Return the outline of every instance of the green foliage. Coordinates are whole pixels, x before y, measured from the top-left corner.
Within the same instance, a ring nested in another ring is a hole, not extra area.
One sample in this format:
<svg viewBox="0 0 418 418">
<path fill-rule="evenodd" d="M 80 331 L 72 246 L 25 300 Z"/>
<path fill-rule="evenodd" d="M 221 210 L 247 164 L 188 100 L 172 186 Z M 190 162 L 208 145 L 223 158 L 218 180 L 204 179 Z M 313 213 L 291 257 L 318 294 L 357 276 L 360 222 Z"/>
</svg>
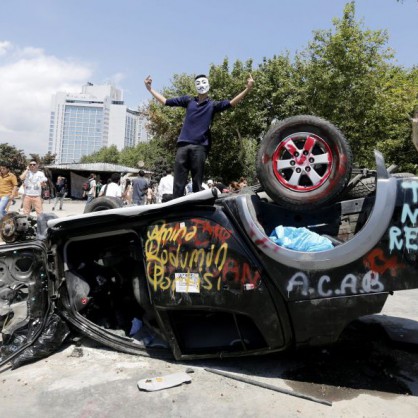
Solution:
<svg viewBox="0 0 418 418">
<path fill-rule="evenodd" d="M 10 165 L 10 171 L 16 175 L 20 175 L 24 171 L 26 167 L 28 162 L 25 155 L 23 151 L 18 149 L 15 147 L 6 143 L 2 143 L 0 146 L 0 163 L 6 164 Z"/>
<path fill-rule="evenodd" d="M 243 62 L 238 60 L 231 65 L 227 57 L 218 65 L 212 64 L 208 74 L 211 86 L 210 95 L 214 100 L 231 99 L 244 89 L 249 72 L 254 76 L 255 87 L 239 105 L 233 109 L 215 116 L 212 127 L 212 147 L 207 163 L 206 171 L 207 177 L 220 178 L 226 183 L 244 176 L 252 179 L 255 174 L 255 162 L 257 147 L 273 121 L 299 114 L 311 114 L 321 116 L 338 126 L 348 139 L 353 150 L 356 164 L 363 166 L 374 167 L 373 149 L 377 149 L 384 153 L 387 164 L 396 163 L 401 171 L 414 171 L 418 163 L 418 155 L 411 142 L 411 117 L 418 108 L 418 68 L 407 69 L 397 66 L 394 60 L 394 52 L 388 46 L 388 35 L 386 31 L 365 29 L 362 21 L 355 20 L 355 1 L 346 4 L 341 17 L 333 20 L 331 29 L 315 31 L 312 40 L 304 51 L 295 55 L 292 61 L 288 52 L 265 59 L 255 69 L 252 60 Z M 146 167 L 159 174 L 167 167 L 172 166 L 175 153 L 175 145 L 183 123 L 185 110 L 181 108 L 164 107 L 152 98 L 143 111 L 149 121 L 149 129 L 156 139 L 121 152 L 118 157 L 119 163 L 136 167 L 139 160 L 144 161 Z M 165 87 L 161 92 L 166 98 L 184 95 L 195 95 L 194 74 L 174 74 L 170 86 Z M 104 155 L 99 153 L 91 161 L 105 161 Z M 110 156 L 115 157 L 117 152 L 112 151 Z"/>
<path fill-rule="evenodd" d="M 112 145 L 108 147 L 103 147 L 96 152 L 92 154 L 84 156 L 80 159 L 80 163 L 88 163 L 101 162 L 105 163 L 118 164 L 119 152 L 116 145 Z"/>
<path fill-rule="evenodd" d="M 54 164 L 56 156 L 56 154 L 51 154 L 49 151 L 45 156 L 41 156 L 38 154 L 30 154 L 30 158 L 27 160 L 34 160 L 38 162 L 38 164 L 42 167 L 48 165 Z"/>
<path fill-rule="evenodd" d="M 304 82 L 300 68 L 301 64 L 297 56 L 295 63 L 292 63 L 287 53 L 286 55 L 276 56 L 270 59 L 264 58 L 255 74 L 256 80 L 256 93 L 254 101 L 259 111 L 259 116 L 262 123 L 259 130 L 263 135 L 270 125 L 275 120 L 280 120 L 297 114 L 306 113 L 305 95 L 306 97 Z"/>
<path fill-rule="evenodd" d="M 131 167 L 138 167 L 138 161 L 144 161 L 144 167 L 154 172 L 155 177 L 159 177 L 162 172 L 173 167 L 173 162 L 174 156 L 172 152 L 167 153 L 167 149 L 165 141 L 157 138 L 153 138 L 147 143 L 141 143 L 132 148 L 126 148 L 121 151 L 119 158 L 119 164 L 125 165 Z"/>
<path fill-rule="evenodd" d="M 395 160 L 403 166 L 417 161 L 415 153 L 400 156 L 399 152 L 408 148 L 407 143 L 410 139 L 411 124 L 409 119 L 416 101 L 418 91 L 408 71 L 396 66 L 392 62 L 394 54 L 387 46 L 388 36 L 385 31 L 362 30 L 362 24 L 355 21 L 355 2 L 350 2 L 345 7 L 342 19 L 333 19 L 334 30 L 315 32 L 314 37 L 307 50 L 303 52 L 301 68 L 305 82 L 305 101 L 308 113 L 321 116 L 337 125 L 346 135 L 353 150 L 356 162 L 360 165 L 374 166 L 373 149 L 381 149 L 389 163 Z"/>
</svg>

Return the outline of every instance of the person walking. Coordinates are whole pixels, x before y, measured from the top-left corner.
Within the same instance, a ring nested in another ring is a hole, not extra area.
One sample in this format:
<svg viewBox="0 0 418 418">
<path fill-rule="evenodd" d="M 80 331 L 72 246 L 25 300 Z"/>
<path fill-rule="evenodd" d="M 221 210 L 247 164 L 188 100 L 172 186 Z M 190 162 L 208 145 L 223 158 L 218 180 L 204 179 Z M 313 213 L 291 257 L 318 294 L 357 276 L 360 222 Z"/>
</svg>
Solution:
<svg viewBox="0 0 418 418">
<path fill-rule="evenodd" d="M 47 179 L 44 173 L 38 169 L 38 163 L 32 159 L 29 164 L 25 171 L 21 174 L 20 178 L 23 182 L 24 187 L 23 210 L 23 215 L 29 215 L 33 207 L 39 216 L 43 211 L 43 205 L 41 195 L 42 191 L 42 187 L 47 183 Z"/>
<path fill-rule="evenodd" d="M 131 205 L 132 203 L 132 193 L 133 193 L 131 181 L 130 179 L 126 179 L 125 184 L 124 193 L 123 191 L 122 198 L 123 200 L 125 205 Z"/>
<path fill-rule="evenodd" d="M 86 205 L 90 203 L 96 196 L 96 175 L 92 173 L 91 173 L 88 180 L 89 188 L 89 189 L 87 193 L 87 198 Z"/>
<path fill-rule="evenodd" d="M 166 171 L 165 174 L 160 180 L 158 187 L 158 198 L 159 202 L 158 203 L 162 202 L 163 203 L 173 199 L 173 193 L 174 177 L 172 173 L 172 170 L 168 171 Z"/>
<path fill-rule="evenodd" d="M 122 194 L 120 186 L 120 177 L 121 177 L 119 173 L 113 173 L 110 179 L 111 181 L 105 186 L 106 188 L 104 195 L 107 196 L 122 198 Z"/>
<path fill-rule="evenodd" d="M 0 220 L 6 215 L 9 204 L 17 195 L 17 179 L 15 175 L 10 172 L 9 165 L 4 163 L 0 165 Z"/>
<path fill-rule="evenodd" d="M 134 178 L 132 182 L 132 190 L 133 188 L 132 197 L 133 203 L 136 205 L 141 205 L 145 204 L 146 200 L 146 195 L 149 187 L 150 187 L 148 179 L 145 178 L 145 172 L 142 170 L 140 170 L 137 178 Z"/>
<path fill-rule="evenodd" d="M 102 186 L 103 186 L 100 175 L 97 175 L 95 180 L 96 182 L 96 196 L 99 196 Z"/>
<path fill-rule="evenodd" d="M 59 210 L 63 210 L 63 202 L 67 192 L 67 183 L 66 178 L 62 176 L 58 176 L 55 186 L 56 195 L 55 193 L 55 200 L 52 209 L 54 211 L 56 206 L 57 206 L 59 202 Z"/>
<path fill-rule="evenodd" d="M 231 100 L 214 101 L 209 98 L 208 94 L 210 87 L 208 78 L 203 73 L 195 77 L 195 86 L 197 93 L 197 97 L 192 97 L 188 95 L 167 99 L 161 94 L 152 88 L 152 79 L 150 75 L 144 81 L 147 89 L 155 99 L 163 105 L 175 107 L 184 107 L 186 110 L 183 126 L 177 141 L 177 150 L 175 158 L 174 177 L 173 197 L 176 198 L 183 196 L 188 177 L 190 170 L 192 176 L 193 192 L 201 191 L 204 175 L 204 164 L 208 154 L 211 144 L 210 127 L 215 113 L 222 112 L 236 105 L 243 100 L 247 93 L 251 91 L 254 85 L 254 81 L 250 73 L 247 81 L 246 88 Z"/>
</svg>

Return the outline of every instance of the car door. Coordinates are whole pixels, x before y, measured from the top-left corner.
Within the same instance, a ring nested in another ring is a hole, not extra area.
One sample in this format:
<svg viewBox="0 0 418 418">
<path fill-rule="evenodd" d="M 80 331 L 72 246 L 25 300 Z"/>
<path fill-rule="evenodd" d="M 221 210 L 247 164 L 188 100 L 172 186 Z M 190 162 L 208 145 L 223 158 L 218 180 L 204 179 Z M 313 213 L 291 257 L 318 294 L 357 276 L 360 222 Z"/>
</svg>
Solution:
<svg viewBox="0 0 418 418">
<path fill-rule="evenodd" d="M 53 306 L 47 261 L 47 249 L 43 241 L 33 241 L 20 244 L 8 244 L 0 246 L 0 324 L 2 338 L 0 352 L 1 356 L 0 367 L 11 361 L 12 369 L 46 355 L 47 355 L 60 345 L 69 332 L 68 327 L 54 311 Z"/>
</svg>

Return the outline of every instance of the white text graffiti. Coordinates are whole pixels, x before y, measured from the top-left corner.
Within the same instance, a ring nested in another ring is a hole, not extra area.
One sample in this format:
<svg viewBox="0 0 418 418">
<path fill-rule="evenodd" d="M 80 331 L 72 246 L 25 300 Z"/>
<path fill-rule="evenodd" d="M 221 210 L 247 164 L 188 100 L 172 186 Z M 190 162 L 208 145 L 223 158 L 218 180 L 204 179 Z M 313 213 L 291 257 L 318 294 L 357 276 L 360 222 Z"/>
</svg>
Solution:
<svg viewBox="0 0 418 418">
<path fill-rule="evenodd" d="M 418 251 L 418 227 L 416 227 L 418 216 L 418 209 L 417 205 L 418 201 L 418 182 L 413 181 L 405 182 L 402 183 L 401 187 L 405 189 L 410 189 L 412 192 L 412 201 L 413 207 L 408 203 L 404 203 L 403 205 L 401 217 L 401 222 L 404 226 L 400 227 L 392 226 L 389 231 L 390 240 L 389 245 L 389 251 L 397 250 L 401 250 L 404 248 L 408 251 Z M 413 226 L 408 226 L 405 224 L 411 225 Z"/>
<path fill-rule="evenodd" d="M 287 287 L 287 291 L 289 294 L 293 292 L 298 292 L 303 296 L 313 296 L 326 297 L 350 295 L 355 294 L 379 292 L 383 291 L 384 287 L 379 278 L 379 274 L 373 271 L 369 271 L 362 277 L 352 274 L 348 274 L 340 281 L 333 280 L 327 275 L 321 276 L 316 285 L 317 286 L 311 287 L 309 278 L 305 273 L 301 272 L 295 273 L 289 281 Z"/>
</svg>

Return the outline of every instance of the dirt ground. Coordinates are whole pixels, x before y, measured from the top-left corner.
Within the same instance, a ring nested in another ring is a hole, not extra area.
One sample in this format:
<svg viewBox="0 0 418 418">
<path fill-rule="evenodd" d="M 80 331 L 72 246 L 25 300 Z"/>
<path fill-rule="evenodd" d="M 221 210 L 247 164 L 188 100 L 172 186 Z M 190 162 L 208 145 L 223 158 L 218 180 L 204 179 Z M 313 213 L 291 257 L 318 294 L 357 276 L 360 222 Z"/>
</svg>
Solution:
<svg viewBox="0 0 418 418">
<path fill-rule="evenodd" d="M 267 356 L 179 363 L 118 353 L 98 346 L 87 340 L 67 343 L 61 350 L 48 358 L 14 370 L 6 369 L 0 375 L 0 416 L 15 417 L 137 417 L 142 415 L 156 417 L 226 417 L 396 417 L 418 417 L 418 289 L 397 293 L 389 298 L 382 314 L 368 317 L 352 325 L 344 334 L 338 344 L 323 348 L 307 349 Z M 155 392 L 140 391 L 137 386 L 138 380 L 155 377 L 190 370 L 191 383 Z M 223 371 L 253 381 L 246 383 L 212 373 L 206 369 Z M 254 382 L 272 385 L 282 390 L 295 392 L 297 397 L 256 386 Z M 331 403 L 331 407 L 302 397 L 310 397 Z"/>
</svg>

